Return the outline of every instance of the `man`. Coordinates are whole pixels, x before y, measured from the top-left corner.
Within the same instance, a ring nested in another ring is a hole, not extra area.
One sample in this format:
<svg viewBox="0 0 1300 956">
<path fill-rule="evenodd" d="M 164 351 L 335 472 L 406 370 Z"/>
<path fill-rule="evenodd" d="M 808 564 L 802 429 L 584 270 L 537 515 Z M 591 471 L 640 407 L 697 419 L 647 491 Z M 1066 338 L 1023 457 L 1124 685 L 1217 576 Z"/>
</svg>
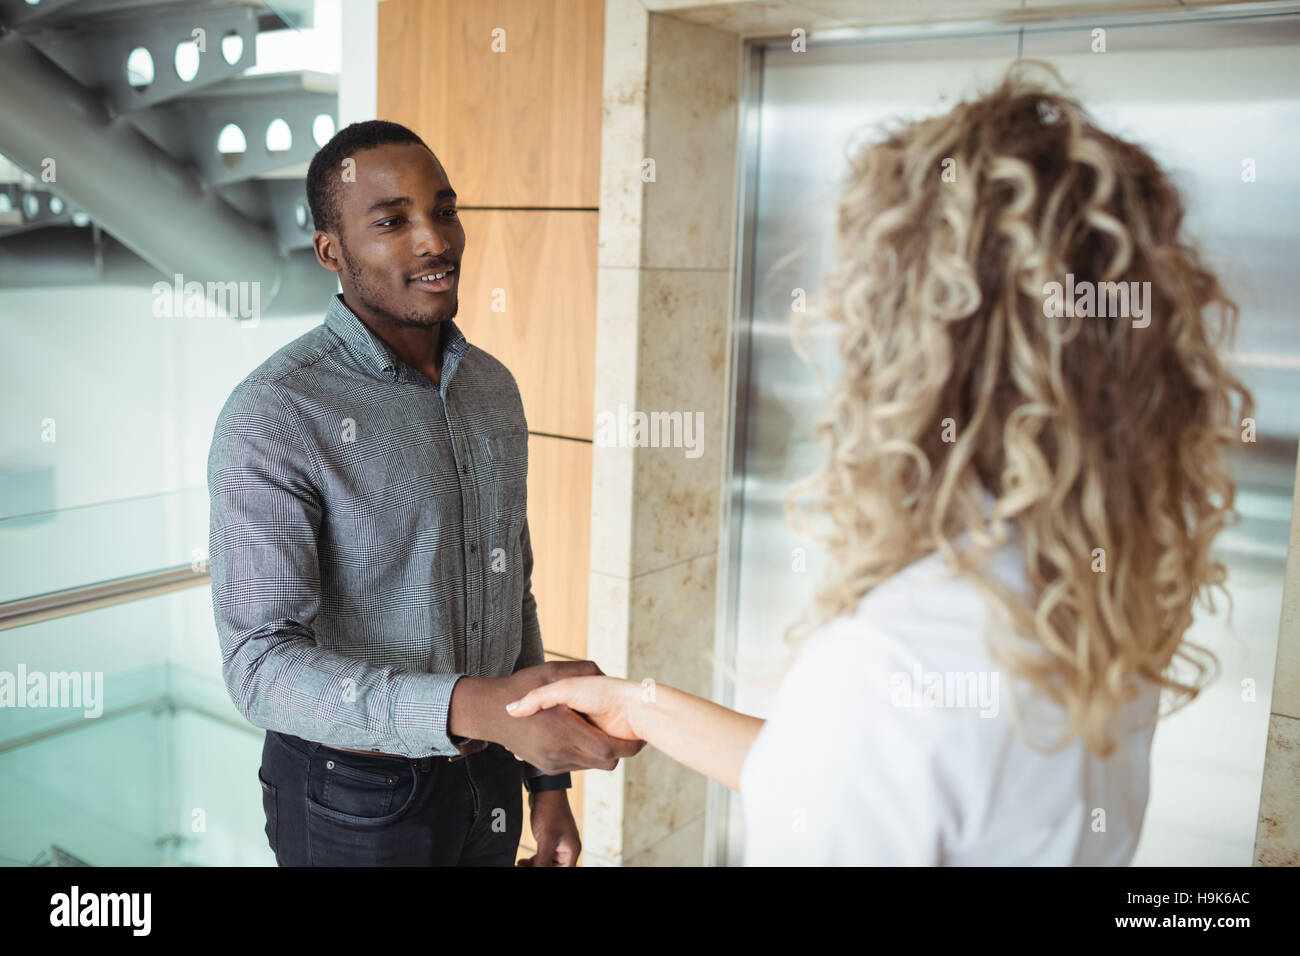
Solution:
<svg viewBox="0 0 1300 956">
<path fill-rule="evenodd" d="M 522 829 L 521 778 L 528 790 L 537 853 L 530 865 L 575 865 L 581 845 L 566 793 L 570 769 L 611 769 L 645 744 L 611 739 L 573 711 L 561 708 L 515 722 L 504 706 L 534 687 L 568 676 L 600 673 L 592 662 L 545 663 L 531 586 L 532 554 L 526 511 L 527 427 L 516 382 L 502 363 L 468 343 L 453 321 L 465 237 L 451 186 L 440 162 L 416 134 L 397 124 L 375 121 L 347 126 L 315 155 L 306 180 L 318 262 L 338 275 L 343 291 L 330 301 L 324 323 L 277 351 L 237 386 L 220 413 L 209 458 L 212 596 L 228 690 L 246 719 L 267 730 L 260 773 L 268 840 L 280 865 L 512 865 Z"/>
</svg>

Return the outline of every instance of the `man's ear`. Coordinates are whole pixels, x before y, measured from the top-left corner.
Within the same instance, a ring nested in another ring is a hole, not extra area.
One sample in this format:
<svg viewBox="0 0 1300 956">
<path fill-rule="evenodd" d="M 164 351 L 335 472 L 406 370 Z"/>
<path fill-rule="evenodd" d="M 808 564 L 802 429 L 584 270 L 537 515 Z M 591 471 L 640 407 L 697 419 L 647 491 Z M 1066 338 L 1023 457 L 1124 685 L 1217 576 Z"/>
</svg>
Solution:
<svg viewBox="0 0 1300 956">
<path fill-rule="evenodd" d="M 318 262 L 323 268 L 336 273 L 340 273 L 344 267 L 339 249 L 339 243 L 336 237 L 326 231 L 317 230 L 313 236 L 312 243 Z"/>
</svg>

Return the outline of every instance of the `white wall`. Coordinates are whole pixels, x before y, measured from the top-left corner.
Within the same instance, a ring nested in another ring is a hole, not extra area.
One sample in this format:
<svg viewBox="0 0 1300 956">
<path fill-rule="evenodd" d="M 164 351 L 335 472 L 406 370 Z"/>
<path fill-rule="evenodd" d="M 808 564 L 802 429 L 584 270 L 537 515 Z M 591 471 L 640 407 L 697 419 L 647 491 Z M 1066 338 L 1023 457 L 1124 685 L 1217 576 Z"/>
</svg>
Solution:
<svg viewBox="0 0 1300 956">
<path fill-rule="evenodd" d="M 47 511 L 24 522 L 0 521 L 0 600 L 188 562 L 194 549 L 207 549 L 206 458 L 217 415 L 233 387 L 272 352 L 322 322 L 326 299 L 319 315 L 263 320 L 248 329 L 235 320 L 207 318 L 162 318 L 154 316 L 149 288 L 84 288 L 0 291 L 0 456 L 0 519 Z M 47 420 L 53 420 L 53 442 L 47 442 Z"/>
</svg>

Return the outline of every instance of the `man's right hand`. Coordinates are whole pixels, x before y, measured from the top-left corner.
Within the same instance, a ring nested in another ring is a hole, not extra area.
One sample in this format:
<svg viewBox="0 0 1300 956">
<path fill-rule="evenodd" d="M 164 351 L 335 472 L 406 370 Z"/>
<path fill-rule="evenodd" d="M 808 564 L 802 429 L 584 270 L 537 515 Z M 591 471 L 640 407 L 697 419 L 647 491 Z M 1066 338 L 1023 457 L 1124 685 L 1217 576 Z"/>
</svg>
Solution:
<svg viewBox="0 0 1300 956">
<path fill-rule="evenodd" d="M 562 704 L 524 718 L 513 718 L 505 709 L 505 705 L 522 697 L 534 688 L 570 677 L 601 675 L 602 671 L 593 661 L 576 662 L 550 662 L 523 669 L 506 678 L 460 678 L 453 691 L 448 727 L 451 734 L 499 743 L 548 775 L 586 769 L 614 770 L 620 758 L 633 756 L 645 746 L 645 741 L 610 737 L 576 712 Z"/>
</svg>

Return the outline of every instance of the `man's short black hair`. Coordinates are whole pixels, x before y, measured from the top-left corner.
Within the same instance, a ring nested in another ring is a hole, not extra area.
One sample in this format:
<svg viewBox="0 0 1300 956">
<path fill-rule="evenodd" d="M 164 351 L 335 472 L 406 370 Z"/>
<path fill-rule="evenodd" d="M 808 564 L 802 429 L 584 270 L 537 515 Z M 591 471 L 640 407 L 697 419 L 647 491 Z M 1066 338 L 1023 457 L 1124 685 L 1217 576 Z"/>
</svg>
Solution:
<svg viewBox="0 0 1300 956">
<path fill-rule="evenodd" d="M 421 138 L 407 127 L 389 121 L 371 120 L 351 124 L 340 130 L 315 154 L 309 166 L 306 185 L 307 197 L 315 229 L 339 233 L 341 225 L 339 215 L 341 193 L 343 161 L 359 151 L 391 143 L 414 143 L 429 149 Z"/>
</svg>

